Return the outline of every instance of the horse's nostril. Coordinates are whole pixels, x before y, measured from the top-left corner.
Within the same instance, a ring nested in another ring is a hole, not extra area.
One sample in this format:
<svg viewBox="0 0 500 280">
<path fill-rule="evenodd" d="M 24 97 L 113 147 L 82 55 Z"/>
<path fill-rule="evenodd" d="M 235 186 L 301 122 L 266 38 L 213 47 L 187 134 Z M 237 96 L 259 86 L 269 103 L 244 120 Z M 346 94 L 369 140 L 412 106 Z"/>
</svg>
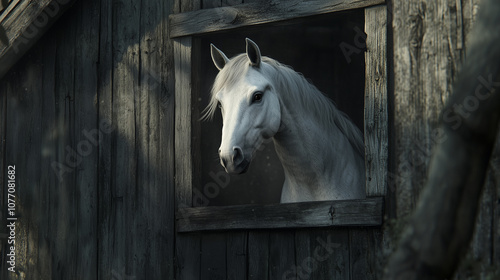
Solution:
<svg viewBox="0 0 500 280">
<path fill-rule="evenodd" d="M 233 161 L 235 165 L 237 165 L 241 163 L 243 161 L 244 157 L 243 153 L 241 148 L 237 146 L 236 146 L 234 147 L 233 148 L 234 153 L 233 156 Z"/>
</svg>

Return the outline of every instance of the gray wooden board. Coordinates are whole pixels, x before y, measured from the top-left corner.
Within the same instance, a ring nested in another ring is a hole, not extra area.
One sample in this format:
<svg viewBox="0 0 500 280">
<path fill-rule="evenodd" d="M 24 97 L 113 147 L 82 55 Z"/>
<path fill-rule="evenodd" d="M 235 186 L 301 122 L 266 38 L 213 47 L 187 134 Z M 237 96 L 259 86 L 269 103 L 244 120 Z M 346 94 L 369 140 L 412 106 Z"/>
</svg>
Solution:
<svg viewBox="0 0 500 280">
<path fill-rule="evenodd" d="M 381 249 L 382 235 L 380 229 L 366 228 L 354 228 L 350 230 L 350 245 L 349 249 L 350 253 L 350 271 L 351 279 L 364 279 L 368 280 L 373 279 L 373 280 L 380 279 L 382 270 L 382 266 L 383 261 L 381 258 Z"/>
<path fill-rule="evenodd" d="M 269 253 L 270 239 L 270 235 L 269 231 L 250 231 L 248 238 L 248 280 L 269 280 L 269 269 L 270 258 Z"/>
<path fill-rule="evenodd" d="M 57 142 L 53 140 L 57 130 L 55 128 L 58 120 L 56 114 L 59 101 L 54 94 L 56 73 L 55 72 L 55 63 L 56 51 L 55 32 L 49 32 L 43 40 L 43 60 L 42 58 L 43 72 L 42 76 L 43 84 L 43 98 L 41 103 L 43 114 L 43 121 L 41 128 L 44 133 L 40 149 L 51 152 L 57 151 Z M 41 212 L 45 214 L 41 215 L 40 223 L 50 226 L 54 212 L 54 200 L 56 197 L 56 189 L 59 181 L 56 174 L 52 169 L 47 172 L 42 172 L 40 180 L 43 191 L 40 198 L 41 202 Z M 38 271 L 41 275 L 45 275 L 51 279 L 56 266 L 53 262 L 54 257 L 52 253 L 52 249 L 54 242 L 51 238 L 41 238 L 39 242 Z M 41 167 L 49 168 L 55 159 L 53 152 L 52 156 L 43 156 L 40 163 Z M 49 237 L 53 235 L 53 227 L 40 227 L 39 235 Z"/>
<path fill-rule="evenodd" d="M 332 201 L 309 202 L 280 204 L 258 205 L 182 208 L 178 210 L 177 217 L 177 228 L 179 232 L 202 230 L 241 229 L 274 228 L 313 227 L 340 226 L 376 226 L 381 225 L 383 214 L 383 198 L 379 197 L 374 197 L 360 200 Z"/>
<path fill-rule="evenodd" d="M 174 149 L 175 141 L 174 137 L 175 125 L 175 72 L 173 50 L 173 41 L 168 39 L 168 22 L 163 20 L 160 26 L 162 33 L 162 41 L 158 59 L 161 66 L 161 84 L 159 90 L 160 98 L 159 119 L 159 127 L 160 139 L 158 144 L 160 148 L 160 154 L 157 172 L 161 173 L 157 187 L 165 190 L 159 202 L 164 205 L 164 210 L 160 219 L 165 222 L 160 224 L 162 234 L 158 236 L 158 240 L 163 246 L 154 246 L 153 248 L 161 248 L 161 268 L 167 272 L 159 274 L 164 278 L 172 280 L 175 276 L 175 223 L 175 190 L 175 153 Z M 173 5 L 172 1 L 163 1 L 163 18 L 173 12 Z"/>
<path fill-rule="evenodd" d="M 72 168 L 71 171 L 64 174 L 62 178 L 58 178 L 53 194 L 54 211 L 51 215 L 51 220 L 50 225 L 55 228 L 52 234 L 53 247 L 52 249 L 54 269 L 53 274 L 53 278 L 58 279 L 60 278 L 69 279 L 76 277 L 76 260 L 73 256 L 77 249 L 77 227 L 76 223 L 77 219 L 75 195 L 76 197 L 75 182 L 75 168 L 77 164 L 75 157 L 70 158 L 67 147 L 76 147 L 75 138 L 74 116 L 75 96 L 74 88 L 75 74 L 75 54 L 74 49 L 76 32 L 76 25 L 68 23 L 73 19 L 68 15 L 61 17 L 62 28 L 57 30 L 56 41 L 57 47 L 55 67 L 56 76 L 55 80 L 57 132 L 60 137 L 56 138 L 57 154 L 56 162 L 63 163 Z"/>
<path fill-rule="evenodd" d="M 15 245 L 16 263 L 16 269 L 30 273 L 35 271 L 35 267 L 27 265 L 31 255 L 38 255 L 38 233 L 40 225 L 39 220 L 40 214 L 37 208 L 39 201 L 37 196 L 40 191 L 39 177 L 40 169 L 38 165 L 41 155 L 36 152 L 39 148 L 41 137 L 40 123 L 41 109 L 41 90 L 40 85 L 42 68 L 40 63 L 41 55 L 41 49 L 29 53 L 29 57 L 34 61 L 23 71 L 16 72 L 12 87 L 12 91 L 8 96 L 8 110 L 7 121 L 16 124 L 8 128 L 9 134 L 7 141 L 12 140 L 17 141 L 16 147 L 7 158 L 8 165 L 15 165 L 16 169 L 15 198 L 15 205 L 14 210 L 16 219 L 15 223 L 16 241 Z M 7 218 L 13 217 L 9 213 L 5 214 Z M 9 273 L 8 278 L 12 279 L 13 274 Z M 17 99 L 15 93 L 19 94 Z"/>
<path fill-rule="evenodd" d="M 227 258 L 227 279 L 236 279 L 247 280 L 247 262 L 248 254 L 247 250 L 248 246 L 248 231 L 235 231 L 233 232 L 229 232 L 226 234 L 227 238 L 227 244 L 226 246 L 227 250 L 226 254 Z"/>
<path fill-rule="evenodd" d="M 199 280 L 212 280 L 227 279 L 227 254 L 226 233 L 203 233 L 201 240 L 201 255 L 200 276 Z"/>
<path fill-rule="evenodd" d="M 292 0 L 281 2 L 258 2 L 226 7 L 199 10 L 187 13 L 176 14 L 170 15 L 170 34 L 171 38 L 225 30 L 246 26 L 268 23 L 333 12 L 366 7 L 384 3 L 384 0 L 367 0 L 359 1 L 351 0 L 347 1 L 339 0 L 320 0 L 310 1 Z"/>
<path fill-rule="evenodd" d="M 76 190 L 77 210 L 77 253 L 75 257 L 77 265 L 76 274 L 86 279 L 97 278 L 97 254 L 97 234 L 98 220 L 97 216 L 98 206 L 98 171 L 96 167 L 98 163 L 97 141 L 99 136 L 96 129 L 98 122 L 98 109 L 93 101 L 98 87 L 97 65 L 99 50 L 98 37 L 93 35 L 99 33 L 99 22 L 94 20 L 95 15 L 99 13 L 99 2 L 91 1 L 77 2 L 76 8 L 81 11 L 75 18 L 78 37 L 75 43 L 75 77 L 79 77 L 75 81 L 75 144 L 72 148 L 82 155 L 82 160 L 75 172 L 75 179 L 74 186 Z"/>
<path fill-rule="evenodd" d="M 285 278 L 290 270 L 292 270 L 295 264 L 295 234 L 294 230 L 280 230 L 278 231 L 271 231 L 269 235 L 269 279 L 288 279 L 290 278 Z"/>
<path fill-rule="evenodd" d="M 113 235 L 114 228 L 112 224 L 113 194 L 111 186 L 113 178 L 112 175 L 113 162 L 112 158 L 113 150 L 112 148 L 115 144 L 114 137 L 114 133 L 103 133 L 99 148 L 98 174 L 99 194 L 98 231 L 99 235 L 98 252 L 100 258 L 98 258 L 98 279 L 111 279 L 113 274 L 112 261 L 114 257 L 109 252 L 112 248 L 114 240 Z M 102 19 L 100 24 L 99 41 L 99 62 L 98 75 L 99 75 L 97 96 L 99 112 L 99 125 L 98 127 L 100 131 L 109 131 L 109 128 L 117 125 L 113 121 L 113 92 L 110 74 L 113 68 L 112 35 L 112 21 L 113 7 L 109 1 L 100 1 L 100 15 Z"/>
<path fill-rule="evenodd" d="M 192 64 L 191 47 L 193 46 L 191 38 L 183 38 L 178 40 L 173 40 L 173 51 L 175 75 L 175 150 L 175 199 L 176 207 L 192 207 L 192 169 L 193 165 L 192 161 L 191 152 L 191 87 Z M 201 253 L 202 246 L 200 234 L 177 234 L 175 246 L 176 266 L 176 279 L 184 280 L 201 279 Z M 184 12 L 199 9 L 202 3 L 197 0 L 181 0 L 177 6 L 174 6 L 174 12 Z"/>
<path fill-rule="evenodd" d="M 7 72 L 26 52 L 61 15 L 70 7 L 74 0 L 38 0 L 36 5 L 29 5 L 30 1 L 23 1 L 13 9 L 0 21 L 0 25 L 5 29 L 9 44 L 0 43 L 0 78 L 2 78 Z"/>
<path fill-rule="evenodd" d="M 367 196 L 385 195 L 387 183 L 388 143 L 388 98 L 387 85 L 388 81 L 387 74 L 387 52 L 386 48 L 387 42 L 387 13 L 385 4 L 380 6 L 370 7 L 365 9 L 365 31 L 367 35 L 365 59 L 366 66 L 365 83 L 365 154 L 366 176 L 366 192 Z"/>
<path fill-rule="evenodd" d="M 138 12 L 140 3 L 132 0 L 123 0 L 113 3 L 114 12 L 121 17 L 113 17 L 112 41 L 113 47 L 113 62 L 114 66 L 112 74 L 113 110 L 113 121 L 116 125 L 114 136 L 112 179 L 111 189 L 112 195 L 112 204 L 110 225 L 114 230 L 112 235 L 113 243 L 106 256 L 111 259 L 111 270 L 117 274 L 136 276 L 140 272 L 130 245 L 134 244 L 139 229 L 133 226 L 139 218 L 135 215 L 138 211 L 136 202 L 138 193 L 137 182 L 137 152 L 135 145 L 137 138 L 136 114 L 138 109 L 135 103 L 135 98 L 137 93 L 139 78 L 138 72 L 133 70 L 139 63 L 139 38 L 140 16 Z"/>
</svg>

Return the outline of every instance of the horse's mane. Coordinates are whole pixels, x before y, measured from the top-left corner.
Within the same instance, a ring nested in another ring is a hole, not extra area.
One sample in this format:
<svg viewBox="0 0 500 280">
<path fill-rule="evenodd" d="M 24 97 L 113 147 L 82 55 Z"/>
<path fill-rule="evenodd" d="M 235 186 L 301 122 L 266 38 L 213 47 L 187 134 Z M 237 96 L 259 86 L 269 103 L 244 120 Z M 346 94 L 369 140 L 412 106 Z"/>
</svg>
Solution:
<svg viewBox="0 0 500 280">
<path fill-rule="evenodd" d="M 344 134 L 354 148 L 359 152 L 361 156 L 364 156 L 364 144 L 361 132 L 346 114 L 336 108 L 335 104 L 312 84 L 308 82 L 303 75 L 295 71 L 290 67 L 268 57 L 262 57 L 262 62 L 270 65 L 272 70 L 265 73 L 265 75 L 270 76 L 275 83 L 277 93 L 280 95 L 281 103 L 285 100 L 290 100 L 302 105 L 306 111 L 312 112 L 316 118 L 324 127 L 324 129 L 330 129 L 334 124 Z M 246 54 L 240 54 L 230 60 L 219 73 L 214 82 L 211 92 L 211 99 L 203 114 L 203 119 L 211 119 L 216 111 L 218 102 L 215 98 L 215 94 L 221 90 L 224 86 L 235 84 L 245 74 L 248 67 L 248 59 Z M 261 67 L 262 71 L 268 68 Z"/>
</svg>

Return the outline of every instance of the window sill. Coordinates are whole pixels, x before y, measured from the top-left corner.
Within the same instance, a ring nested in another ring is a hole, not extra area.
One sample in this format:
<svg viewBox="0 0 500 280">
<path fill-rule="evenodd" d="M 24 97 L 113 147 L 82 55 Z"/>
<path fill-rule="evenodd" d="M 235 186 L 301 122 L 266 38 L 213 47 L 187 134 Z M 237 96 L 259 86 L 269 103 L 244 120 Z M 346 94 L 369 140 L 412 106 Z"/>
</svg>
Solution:
<svg viewBox="0 0 500 280">
<path fill-rule="evenodd" d="M 256 229 L 288 228 L 356 226 L 381 226 L 383 219 L 383 209 L 384 202 L 383 197 L 370 197 L 365 199 L 353 200 L 308 202 L 262 205 L 245 205 L 180 208 L 176 214 L 176 227 L 178 232 L 185 232 L 219 230 Z"/>
</svg>

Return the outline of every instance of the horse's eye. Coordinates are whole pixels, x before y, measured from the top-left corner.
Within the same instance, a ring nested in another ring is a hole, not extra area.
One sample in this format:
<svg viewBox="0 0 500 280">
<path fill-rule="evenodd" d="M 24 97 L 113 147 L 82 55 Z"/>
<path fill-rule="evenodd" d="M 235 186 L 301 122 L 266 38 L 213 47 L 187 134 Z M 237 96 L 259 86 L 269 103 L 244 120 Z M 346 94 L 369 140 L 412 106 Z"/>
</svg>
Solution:
<svg viewBox="0 0 500 280">
<path fill-rule="evenodd" d="M 263 93 L 259 91 L 260 92 L 255 92 L 253 96 L 252 102 L 255 103 L 261 102 L 263 97 Z"/>
<path fill-rule="evenodd" d="M 217 105 L 220 109 L 222 109 L 222 105 L 219 101 Z"/>
</svg>

